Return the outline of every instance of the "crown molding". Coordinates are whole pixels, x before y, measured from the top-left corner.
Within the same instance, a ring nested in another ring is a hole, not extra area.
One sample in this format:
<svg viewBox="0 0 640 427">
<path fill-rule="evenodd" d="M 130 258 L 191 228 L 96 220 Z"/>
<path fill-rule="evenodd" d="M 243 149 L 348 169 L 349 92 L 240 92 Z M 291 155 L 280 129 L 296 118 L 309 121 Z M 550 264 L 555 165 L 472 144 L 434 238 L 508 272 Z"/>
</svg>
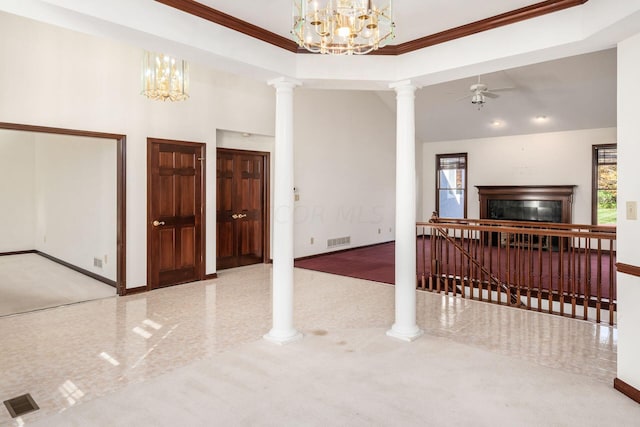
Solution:
<svg viewBox="0 0 640 427">
<path fill-rule="evenodd" d="M 519 22 L 584 4 L 589 0 L 547 0 L 478 21 L 396 45 L 388 45 L 370 53 L 370 55 L 400 55 L 485 31 Z M 310 53 L 304 49 L 300 48 L 294 41 L 232 16 L 192 0 L 155 0 L 155 1 L 236 31 L 271 44 L 294 53 Z"/>
<path fill-rule="evenodd" d="M 292 40 L 269 31 L 257 26 L 192 0 L 154 0 L 158 2 L 182 11 L 236 31 L 271 44 L 291 52 L 297 53 L 299 48 L 297 43 Z"/>
<path fill-rule="evenodd" d="M 548 0 L 498 15 L 444 31 L 411 41 L 388 47 L 393 47 L 395 51 L 393 54 L 399 55 L 446 42 L 478 33 L 530 19 L 569 8 L 581 5 L 589 0 Z"/>
</svg>

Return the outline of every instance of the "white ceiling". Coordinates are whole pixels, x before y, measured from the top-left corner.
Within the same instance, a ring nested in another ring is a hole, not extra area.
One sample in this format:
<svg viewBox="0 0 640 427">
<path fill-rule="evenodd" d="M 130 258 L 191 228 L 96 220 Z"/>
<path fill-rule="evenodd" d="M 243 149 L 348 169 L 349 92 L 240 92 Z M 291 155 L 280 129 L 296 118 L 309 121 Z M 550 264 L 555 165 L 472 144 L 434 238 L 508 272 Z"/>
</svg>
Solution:
<svg viewBox="0 0 640 427">
<path fill-rule="evenodd" d="M 471 98 L 459 99 L 469 94 L 469 86 L 478 81 L 475 77 L 458 80 L 422 88 L 416 94 L 416 131 L 419 141 L 441 141 L 580 129 L 607 127 L 615 127 L 617 122 L 616 105 L 616 49 L 602 51 L 496 72 L 481 76 L 481 81 L 491 88 L 513 88 L 506 91 L 500 91 L 498 99 L 488 99 L 485 105 L 479 109 L 471 103 Z M 391 108 L 395 110 L 394 94 L 387 92 L 378 92 Z M 547 116 L 545 121 L 535 119 L 539 116 Z M 498 126 L 492 124 L 496 121 L 500 122 Z"/>
<path fill-rule="evenodd" d="M 393 4 L 394 20 L 397 27 L 395 40 L 390 44 L 399 44 L 504 13 L 540 2 L 542 0 L 485 0 L 481 2 L 465 0 L 395 0 Z M 292 0 L 198 0 L 200 3 L 258 26 L 285 37 L 290 37 L 289 29 L 292 21 Z"/>
<path fill-rule="evenodd" d="M 416 92 L 416 131 L 418 141 L 436 141 L 616 126 L 616 42 L 640 31 L 640 0 L 613 2 L 609 0 L 590 0 L 584 5 L 400 56 L 330 57 L 311 55 L 296 55 L 151 0 L 111 0 L 107 2 L 79 0 L 22 0 L 8 3 L 0 0 L 0 9 L 81 31 L 114 38 L 147 49 L 168 49 L 205 66 L 264 80 L 279 76 L 304 77 L 304 87 L 362 89 L 375 90 L 388 87 L 388 82 L 409 79 L 426 86 Z M 398 0 L 394 2 L 397 37 L 393 44 L 398 44 L 540 2 L 533 0 Z M 204 4 L 285 37 L 289 37 L 292 0 L 198 0 Z M 469 93 L 469 86 L 475 82 L 480 71 L 482 80 L 491 88 L 514 87 L 496 99 L 490 99 L 480 111 L 468 99 L 458 100 Z M 394 92 L 387 90 L 378 94 L 391 110 L 395 110 Z M 592 53 L 546 62 L 538 62 L 584 52 Z M 537 123 L 532 119 L 541 115 L 548 116 L 547 122 Z M 501 126 L 491 126 L 493 120 L 500 120 Z"/>
<path fill-rule="evenodd" d="M 469 94 L 469 86 L 477 81 L 477 76 L 422 88 L 416 94 L 416 133 L 419 141 L 438 141 L 616 126 L 616 57 L 615 48 L 603 51 L 482 75 L 481 80 L 491 88 L 514 88 L 500 93 L 499 99 L 491 99 L 479 110 L 470 102 L 470 98 L 459 100 Z M 481 6 L 468 0 L 399 0 L 394 2 L 394 14 L 397 27 L 396 38 L 391 44 L 398 44 L 534 4 L 541 0 L 483 0 Z M 285 37 L 289 37 L 291 0 L 199 0 L 204 4 Z M 395 97 L 393 92 L 381 91 L 378 95 L 395 112 Z M 546 116 L 546 121 L 534 120 L 539 116 Z"/>
</svg>

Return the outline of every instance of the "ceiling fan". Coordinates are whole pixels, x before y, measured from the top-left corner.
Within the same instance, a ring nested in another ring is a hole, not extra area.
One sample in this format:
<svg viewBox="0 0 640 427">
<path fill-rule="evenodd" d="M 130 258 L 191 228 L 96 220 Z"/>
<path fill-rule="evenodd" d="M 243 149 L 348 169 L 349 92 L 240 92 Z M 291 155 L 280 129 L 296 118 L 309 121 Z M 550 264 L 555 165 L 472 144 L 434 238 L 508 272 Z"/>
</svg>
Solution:
<svg viewBox="0 0 640 427">
<path fill-rule="evenodd" d="M 471 98 L 471 103 L 478 106 L 478 110 L 487 102 L 487 98 L 491 98 L 494 99 L 499 97 L 500 95 L 495 92 L 511 90 L 514 88 L 509 87 L 494 89 L 490 89 L 486 84 L 482 83 L 479 75 L 477 83 L 471 85 L 470 88 L 471 94 L 465 96 L 459 99 L 460 100 L 468 98 Z"/>
</svg>

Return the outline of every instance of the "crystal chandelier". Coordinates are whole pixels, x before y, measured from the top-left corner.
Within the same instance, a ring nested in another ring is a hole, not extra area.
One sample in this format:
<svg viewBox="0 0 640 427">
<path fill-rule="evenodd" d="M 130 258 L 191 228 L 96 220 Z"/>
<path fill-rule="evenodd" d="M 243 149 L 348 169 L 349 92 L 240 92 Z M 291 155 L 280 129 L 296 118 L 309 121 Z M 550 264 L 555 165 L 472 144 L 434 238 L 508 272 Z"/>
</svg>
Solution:
<svg viewBox="0 0 640 427">
<path fill-rule="evenodd" d="M 299 45 L 314 53 L 339 55 L 366 54 L 387 44 L 394 36 L 395 26 L 392 15 L 392 0 L 293 0 L 293 26 L 292 33 Z"/>
<path fill-rule="evenodd" d="M 177 60 L 171 56 L 159 53 L 149 52 L 145 52 L 143 60 L 142 79 L 142 90 L 141 94 L 151 99 L 164 101 L 168 100 L 175 101 L 185 100 L 189 97 L 188 93 L 189 87 L 189 74 L 188 63 L 183 60 Z"/>
</svg>

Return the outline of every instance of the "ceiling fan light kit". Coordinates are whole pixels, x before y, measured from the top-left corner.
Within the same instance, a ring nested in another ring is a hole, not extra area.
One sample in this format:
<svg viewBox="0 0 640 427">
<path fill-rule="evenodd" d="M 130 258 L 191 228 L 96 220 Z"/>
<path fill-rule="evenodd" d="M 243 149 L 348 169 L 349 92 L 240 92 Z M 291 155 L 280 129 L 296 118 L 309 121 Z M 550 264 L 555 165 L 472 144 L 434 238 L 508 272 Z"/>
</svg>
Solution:
<svg viewBox="0 0 640 427">
<path fill-rule="evenodd" d="M 471 85 L 469 91 L 470 89 L 471 94 L 466 96 L 460 99 L 471 98 L 471 102 L 473 105 L 477 105 L 479 110 L 487 102 L 487 98 L 497 99 L 499 96 L 496 92 L 500 91 L 504 91 L 514 89 L 510 87 L 501 88 L 497 89 L 491 89 L 485 84 L 480 82 L 480 77 L 479 75 L 477 83 Z"/>
<path fill-rule="evenodd" d="M 472 96 L 471 100 L 472 104 L 477 105 L 480 107 L 482 107 L 486 101 L 486 100 L 483 94 L 481 93 L 476 93 Z"/>
</svg>

